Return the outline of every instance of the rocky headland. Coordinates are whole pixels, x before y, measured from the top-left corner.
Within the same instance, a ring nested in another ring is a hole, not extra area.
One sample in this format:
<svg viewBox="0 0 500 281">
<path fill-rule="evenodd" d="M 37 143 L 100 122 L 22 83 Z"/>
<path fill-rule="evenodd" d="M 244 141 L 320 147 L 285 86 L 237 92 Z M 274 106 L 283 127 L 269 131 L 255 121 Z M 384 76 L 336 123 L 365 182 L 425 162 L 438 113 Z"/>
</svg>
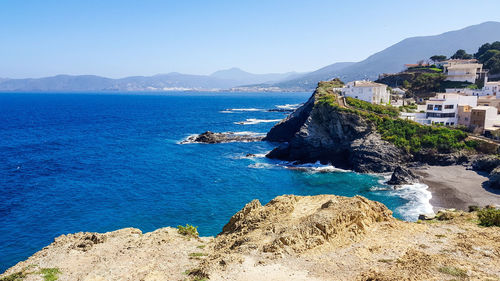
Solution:
<svg viewBox="0 0 500 281">
<path fill-rule="evenodd" d="M 320 82 L 316 90 L 307 102 L 271 129 L 263 140 L 280 143 L 267 157 L 301 163 L 313 163 L 319 161 L 324 164 L 330 163 L 337 167 L 365 173 L 393 173 L 390 184 L 398 185 L 416 182 L 420 178 L 410 169 L 424 165 L 441 166 L 464 165 L 477 171 L 491 173 L 491 187 L 500 186 L 498 182 L 500 169 L 495 170 L 500 164 L 497 144 L 468 138 L 466 133 L 455 129 L 428 127 L 406 120 L 399 119 L 397 110 L 391 107 L 372 105 L 362 101 L 341 97 L 334 92 L 332 88 L 341 86 L 339 79 L 328 82 Z"/>
<path fill-rule="evenodd" d="M 478 227 L 478 212 L 442 211 L 436 217 L 414 223 L 401 221 L 392 217 L 392 212 L 383 205 L 360 196 L 350 198 L 331 195 L 305 196 L 278 196 L 265 205 L 256 200 L 249 203 L 231 218 L 217 237 L 198 237 L 193 233 L 180 232 L 173 228 L 162 228 L 150 233 L 143 233 L 137 229 L 129 228 L 107 233 L 80 233 L 64 235 L 56 238 L 54 242 L 24 261 L 19 263 L 0 275 L 0 280 L 98 280 L 260 280 L 264 279 L 272 280 L 498 280 L 500 273 L 500 233 L 497 227 Z"/>
</svg>

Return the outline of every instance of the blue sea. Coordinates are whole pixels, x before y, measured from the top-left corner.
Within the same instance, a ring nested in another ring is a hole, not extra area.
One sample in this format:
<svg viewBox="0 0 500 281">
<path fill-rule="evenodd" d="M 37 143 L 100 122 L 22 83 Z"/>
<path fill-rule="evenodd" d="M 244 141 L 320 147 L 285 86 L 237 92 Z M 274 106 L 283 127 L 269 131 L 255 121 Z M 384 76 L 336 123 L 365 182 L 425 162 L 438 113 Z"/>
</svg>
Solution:
<svg viewBox="0 0 500 281">
<path fill-rule="evenodd" d="M 206 131 L 265 133 L 279 120 L 287 116 L 282 112 L 267 112 L 268 109 L 285 108 L 305 102 L 312 93 L 183 93 L 141 94 L 0 94 L 0 273 L 51 243 L 58 235 L 83 231 L 104 232 L 126 227 L 135 227 L 147 232 L 163 227 L 184 224 L 197 225 L 202 236 L 217 235 L 233 214 L 254 198 L 264 204 L 276 196 L 284 194 L 308 195 L 329 194 L 348 196 L 361 195 L 385 204 L 401 219 L 414 220 L 418 214 L 429 210 L 429 194 L 423 185 L 406 186 L 398 191 L 383 184 L 385 176 L 360 174 L 320 165 L 306 165 L 294 170 L 286 163 L 267 159 L 262 156 L 277 144 L 263 142 L 214 144 L 178 144 L 186 137 Z"/>
</svg>

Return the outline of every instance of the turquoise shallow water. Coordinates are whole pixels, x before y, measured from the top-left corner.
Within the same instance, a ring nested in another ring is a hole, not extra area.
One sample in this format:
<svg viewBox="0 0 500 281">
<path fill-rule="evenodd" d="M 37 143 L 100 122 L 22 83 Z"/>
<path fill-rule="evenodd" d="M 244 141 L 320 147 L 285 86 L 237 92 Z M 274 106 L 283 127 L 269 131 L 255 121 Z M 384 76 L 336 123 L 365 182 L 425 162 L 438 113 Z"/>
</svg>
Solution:
<svg viewBox="0 0 500 281">
<path fill-rule="evenodd" d="M 216 235 L 231 216 L 255 197 L 265 203 L 276 196 L 284 194 L 310 195 L 327 193 L 348 196 L 359 194 L 384 203 L 400 218 L 411 219 L 428 206 L 428 194 L 422 186 L 411 186 L 398 191 L 393 191 L 381 183 L 381 176 L 364 175 L 313 165 L 299 170 L 287 168 L 286 164 L 261 157 L 245 157 L 246 153 L 263 154 L 271 150 L 275 144 L 260 142 L 253 143 L 195 144 L 180 145 L 179 141 L 190 135 L 208 130 L 220 132 L 227 131 L 265 133 L 275 122 L 260 122 L 264 120 L 277 120 L 285 117 L 284 113 L 264 111 L 280 105 L 303 103 L 311 93 L 244 93 L 169 93 L 164 95 L 78 94 L 0 94 L 0 272 L 20 261 L 52 242 L 54 237 L 63 234 L 84 231 L 106 232 L 125 227 L 136 227 L 146 232 L 162 227 L 189 223 L 198 226 L 201 235 Z"/>
</svg>

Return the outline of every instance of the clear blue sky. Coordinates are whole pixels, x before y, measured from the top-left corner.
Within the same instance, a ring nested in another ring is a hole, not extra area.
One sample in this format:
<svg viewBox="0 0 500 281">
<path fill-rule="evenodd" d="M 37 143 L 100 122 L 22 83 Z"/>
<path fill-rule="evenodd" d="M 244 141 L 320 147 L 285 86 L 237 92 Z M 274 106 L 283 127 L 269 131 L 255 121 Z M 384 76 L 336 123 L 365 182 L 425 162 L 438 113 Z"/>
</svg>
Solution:
<svg viewBox="0 0 500 281">
<path fill-rule="evenodd" d="M 210 0 L 178 0 L 174 1 L 138 0 L 107 1 L 103 0 L 0 0 L 0 77 L 20 78 L 48 76 L 58 74 L 93 74 L 111 77 L 120 77 L 132 75 L 150 75 L 175 71 L 194 74 L 207 74 L 220 69 L 236 67 L 255 73 L 298 71 L 310 71 L 338 61 L 358 61 L 407 37 L 438 34 L 487 21 L 500 21 L 500 0 L 463 1 L 435 0 L 406 1 L 402 0 L 351 0 L 339 1 L 317 0 L 300 1 L 290 0 Z"/>
</svg>

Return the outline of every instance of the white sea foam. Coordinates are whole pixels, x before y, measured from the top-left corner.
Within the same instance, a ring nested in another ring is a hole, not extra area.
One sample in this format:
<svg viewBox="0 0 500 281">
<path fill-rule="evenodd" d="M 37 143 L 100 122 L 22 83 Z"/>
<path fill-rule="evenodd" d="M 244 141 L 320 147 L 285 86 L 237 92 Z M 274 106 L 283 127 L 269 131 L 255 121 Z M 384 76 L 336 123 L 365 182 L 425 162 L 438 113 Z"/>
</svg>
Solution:
<svg viewBox="0 0 500 281">
<path fill-rule="evenodd" d="M 249 154 L 243 155 L 236 155 L 230 156 L 230 158 L 235 159 L 252 159 L 265 158 L 268 152 L 266 153 Z"/>
<path fill-rule="evenodd" d="M 267 123 L 278 122 L 282 120 L 280 119 L 259 119 L 249 118 L 251 119 L 247 119 L 244 121 L 234 122 L 234 124 L 245 125 L 252 125 L 262 123 Z"/>
<path fill-rule="evenodd" d="M 398 186 L 396 189 L 393 186 L 387 185 L 387 183 L 391 177 L 391 173 L 387 174 L 379 174 L 382 178 L 378 181 L 381 186 L 373 187 L 370 189 L 374 191 L 379 190 L 390 190 L 391 193 L 401 198 L 408 200 L 406 204 L 397 208 L 396 211 L 401 214 L 404 219 L 410 221 L 417 221 L 419 214 L 426 214 L 433 213 L 433 206 L 429 203 L 432 196 L 431 192 L 428 190 L 428 186 L 422 183 L 417 183 Z"/>
<path fill-rule="evenodd" d="M 284 105 L 276 105 L 277 108 L 281 109 L 294 110 L 301 106 L 302 105 L 304 104 L 286 104 Z"/>
<path fill-rule="evenodd" d="M 397 208 L 396 211 L 402 215 L 405 220 L 412 221 L 417 221 L 419 214 L 426 214 L 433 213 L 433 206 L 429 203 L 432 196 L 431 192 L 428 190 L 428 186 L 424 184 L 420 183 L 414 183 L 416 184 L 404 185 L 397 189 L 391 192 L 394 194 L 409 201 L 404 205 Z"/>
<path fill-rule="evenodd" d="M 258 136 L 264 136 L 267 134 L 265 133 L 256 132 L 246 131 L 242 131 L 240 132 L 224 132 L 228 134 L 241 135 Z"/>
<path fill-rule="evenodd" d="M 266 163 L 256 163 L 248 165 L 249 168 L 260 169 L 270 169 L 277 168 L 278 166 L 274 164 Z"/>
<path fill-rule="evenodd" d="M 289 169 L 300 170 L 312 173 L 320 173 L 341 172 L 351 172 L 350 170 L 346 170 L 338 168 L 330 164 L 321 164 L 319 161 L 315 163 L 297 164 L 293 162 L 288 162 L 284 161 L 279 164 L 284 167 Z"/>
<path fill-rule="evenodd" d="M 254 112 L 265 111 L 264 109 L 252 108 L 234 108 L 230 109 L 226 109 L 219 112 L 222 113 L 230 113 L 247 112 Z"/>
<path fill-rule="evenodd" d="M 180 140 L 176 141 L 176 144 L 184 144 L 195 143 L 194 141 L 190 141 L 199 135 L 197 134 L 191 134 L 189 135 L 184 138 Z"/>
<path fill-rule="evenodd" d="M 324 173 L 347 172 L 351 172 L 350 170 L 346 170 L 334 167 L 334 166 L 329 164 L 325 165 L 318 162 L 314 163 L 302 164 L 296 164 L 295 162 L 283 161 L 272 163 L 257 163 L 249 165 L 248 167 L 253 168 L 282 168 L 294 170 L 303 171 L 309 173 Z"/>
</svg>

